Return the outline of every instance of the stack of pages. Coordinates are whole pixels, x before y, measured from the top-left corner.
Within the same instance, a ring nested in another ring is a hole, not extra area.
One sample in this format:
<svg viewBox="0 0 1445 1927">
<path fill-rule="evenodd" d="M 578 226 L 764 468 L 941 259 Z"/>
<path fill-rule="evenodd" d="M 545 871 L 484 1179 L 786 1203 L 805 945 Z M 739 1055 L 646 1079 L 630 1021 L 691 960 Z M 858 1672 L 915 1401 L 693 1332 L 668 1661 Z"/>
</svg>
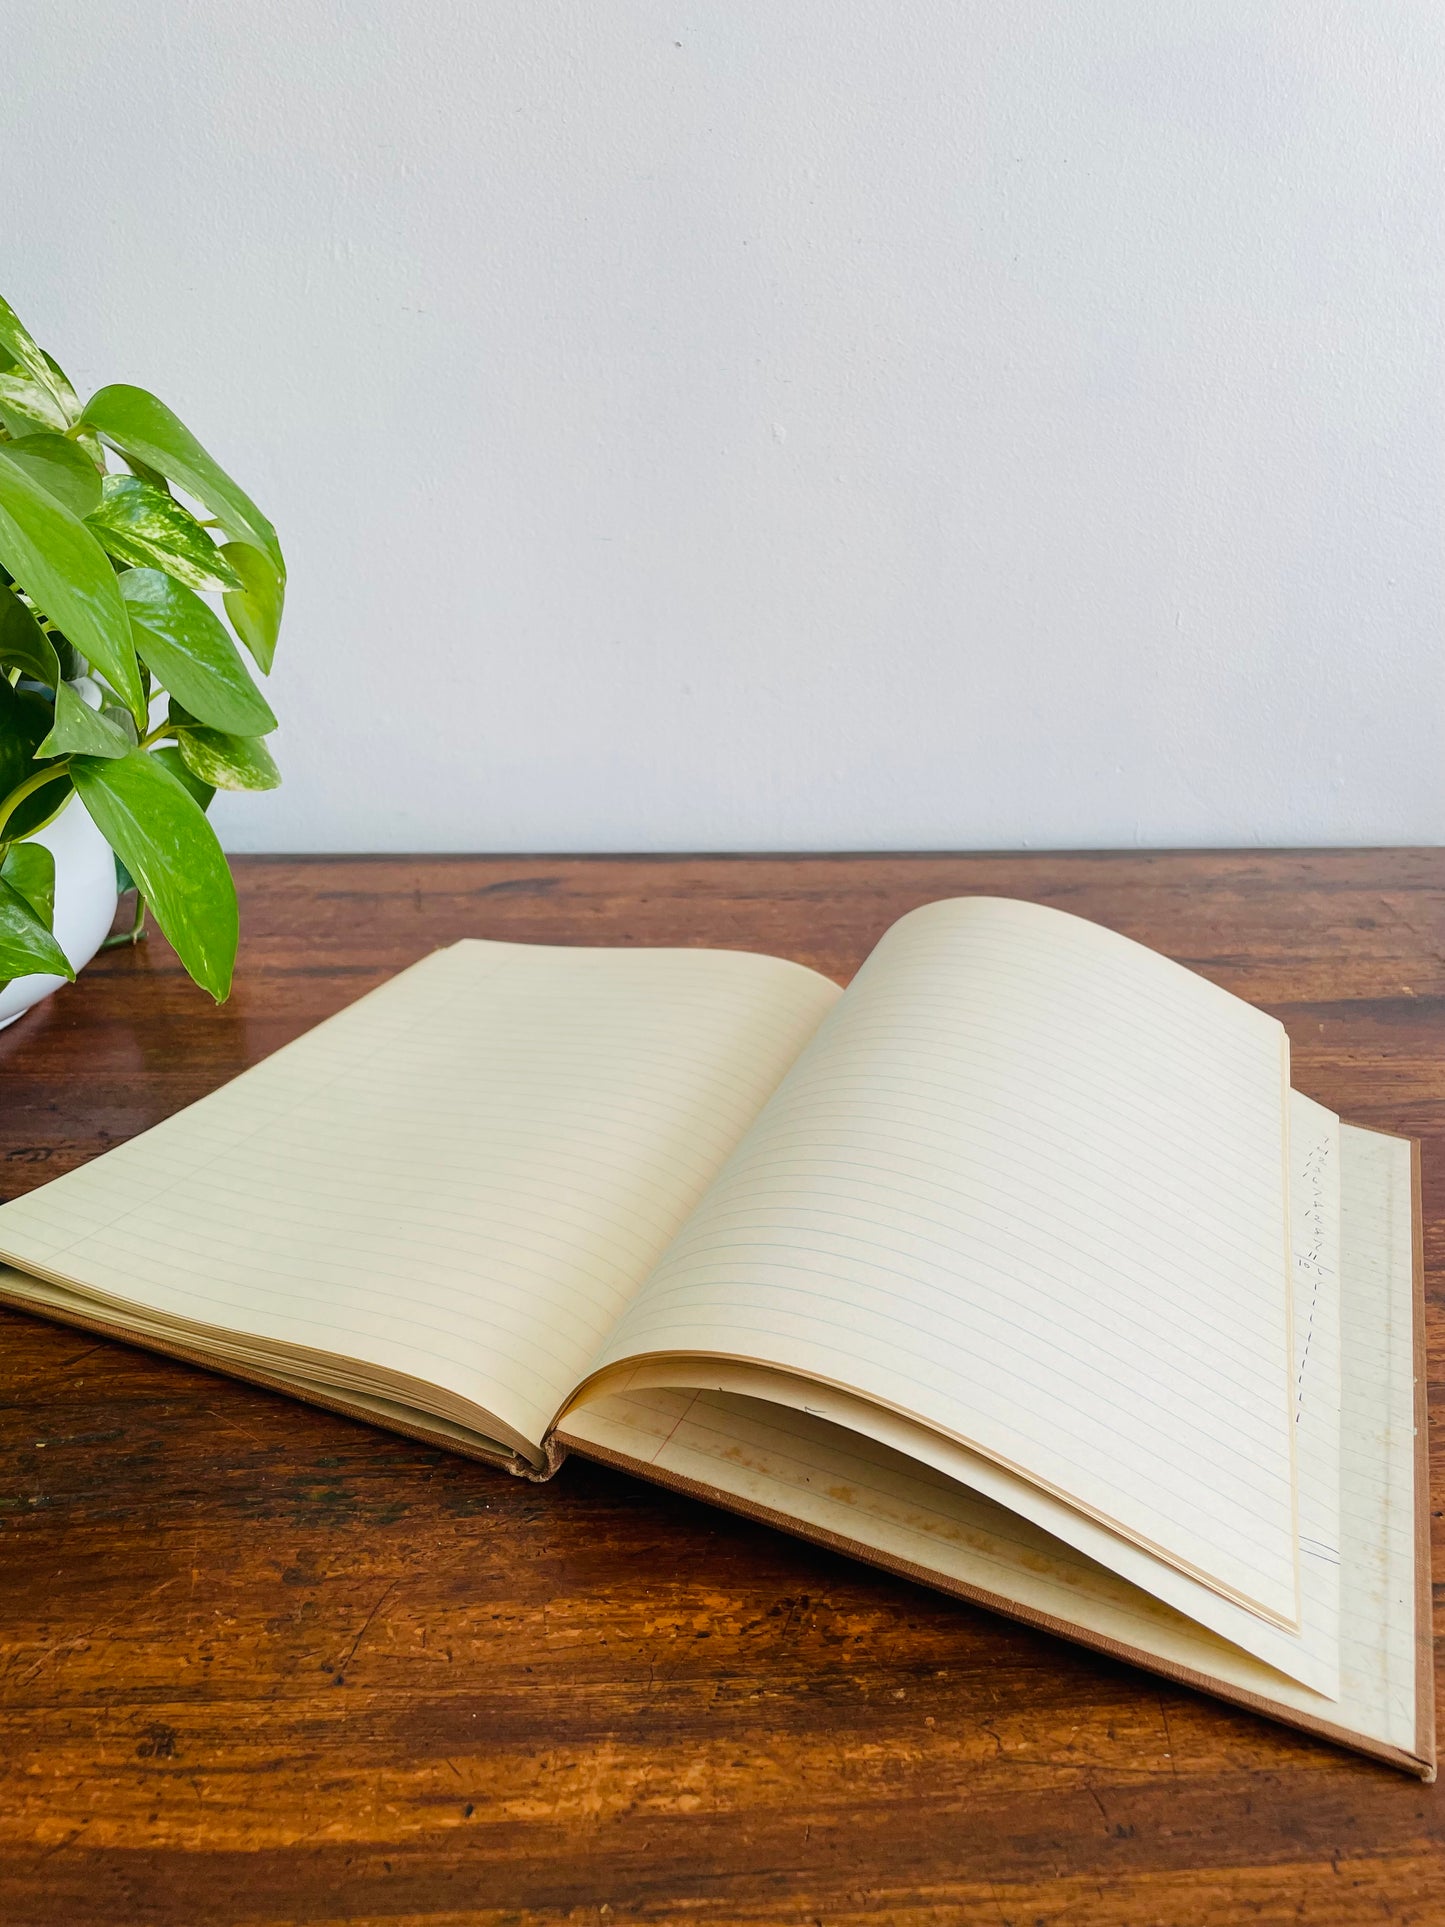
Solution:
<svg viewBox="0 0 1445 1927">
<path fill-rule="evenodd" d="M 1433 1778 L 1434 1764 L 1416 1180 L 1408 1141 L 1351 1126 L 1292 1089 L 1281 1024 L 1178 965 L 1085 920 L 1018 901 L 936 902 L 894 925 L 846 992 L 800 965 L 735 951 L 571 949 L 466 941 L 436 953 L 192 1108 L 78 1171 L 0 1209 L 0 1292 L 14 1302 L 546 1477 L 570 1449 L 707 1497 Z"/>
</svg>

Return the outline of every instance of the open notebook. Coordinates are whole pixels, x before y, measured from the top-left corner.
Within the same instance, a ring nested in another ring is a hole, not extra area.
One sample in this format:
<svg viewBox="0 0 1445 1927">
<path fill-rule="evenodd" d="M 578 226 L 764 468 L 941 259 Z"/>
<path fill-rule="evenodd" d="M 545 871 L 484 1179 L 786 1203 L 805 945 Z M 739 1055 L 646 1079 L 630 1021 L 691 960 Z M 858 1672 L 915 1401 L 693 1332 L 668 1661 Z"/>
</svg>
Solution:
<svg viewBox="0 0 1445 1927">
<path fill-rule="evenodd" d="M 436 953 L 211 1096 L 78 1171 L 0 1209 L 0 1295 L 544 1477 L 573 1449 L 776 1523 L 1434 1777 L 1416 1176 L 1408 1141 L 1350 1127 L 1292 1090 L 1281 1025 L 1189 971 L 1082 919 L 1022 902 L 982 898 L 930 904 L 890 929 L 848 990 L 777 958 L 702 950 L 586 950 L 465 941 Z"/>
</svg>

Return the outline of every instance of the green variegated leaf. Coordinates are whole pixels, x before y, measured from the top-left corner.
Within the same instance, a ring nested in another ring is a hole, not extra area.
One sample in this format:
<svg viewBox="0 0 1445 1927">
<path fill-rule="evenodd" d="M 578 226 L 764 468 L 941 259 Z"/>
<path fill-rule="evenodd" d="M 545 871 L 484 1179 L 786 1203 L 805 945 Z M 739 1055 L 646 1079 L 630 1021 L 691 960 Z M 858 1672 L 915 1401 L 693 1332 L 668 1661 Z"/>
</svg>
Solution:
<svg viewBox="0 0 1445 1927">
<path fill-rule="evenodd" d="M 69 425 L 63 407 L 48 387 L 13 367 L 0 373 L 0 413 L 10 434 L 17 437 L 43 432 L 61 432 Z"/>
<path fill-rule="evenodd" d="M 106 470 L 106 456 L 98 435 L 83 425 L 73 425 L 68 437 L 74 440 L 77 446 L 81 447 L 92 462 L 98 474 L 103 474 Z"/>
<path fill-rule="evenodd" d="M 157 569 L 129 569 L 120 580 L 138 650 L 160 681 L 199 722 L 247 736 L 265 734 L 276 727 L 276 719 L 254 683 L 239 652 L 217 615 L 191 590 Z"/>
<path fill-rule="evenodd" d="M 54 911 L 55 863 L 53 853 L 45 845 L 33 842 L 16 842 L 11 845 L 0 867 L 0 877 L 25 899 L 46 929 L 53 930 Z"/>
<path fill-rule="evenodd" d="M 177 742 L 183 761 L 196 776 L 215 787 L 231 790 L 265 790 L 278 787 L 281 781 L 280 772 L 264 740 L 260 737 L 234 735 L 197 725 L 177 728 Z"/>
<path fill-rule="evenodd" d="M 75 442 L 60 434 L 36 434 L 14 440 L 4 451 L 14 461 L 21 463 L 41 486 L 74 515 L 84 519 L 100 506 L 102 499 L 102 479 L 94 463 Z"/>
<path fill-rule="evenodd" d="M 241 589 L 241 578 L 199 523 L 173 496 L 132 475 L 108 475 L 103 482 L 103 501 L 87 515 L 87 524 L 107 551 L 118 560 L 139 568 L 157 566 L 179 581 L 196 590 Z"/>
<path fill-rule="evenodd" d="M 141 479 L 148 482 L 163 493 L 171 494 L 170 485 L 166 478 L 159 470 L 152 467 L 136 456 L 132 454 L 124 457 L 131 472 Z"/>
<path fill-rule="evenodd" d="M 104 677 L 140 721 L 144 716 L 144 700 L 126 609 L 113 567 L 88 527 L 40 487 L 28 470 L 0 449 L 0 560 L 33 603 L 51 619 Z"/>
<path fill-rule="evenodd" d="M 217 788 L 266 790 L 281 780 L 264 738 L 277 722 L 240 651 L 270 671 L 284 606 L 285 562 L 272 524 L 170 409 L 143 389 L 118 384 L 99 390 L 82 410 L 66 374 L 0 299 L 0 808 L 17 788 L 39 784 L 0 825 L 0 980 L 43 970 L 73 975 L 53 936 L 54 859 L 32 836 L 77 794 L 112 848 L 118 882 L 150 906 L 190 975 L 220 1001 L 229 993 L 238 933 L 235 891 L 225 858 L 204 814 Z M 176 743 L 141 749 L 155 699 L 168 697 Z M 202 596 L 221 595 L 238 643 Z M 131 473 L 106 477 L 107 448 L 118 453 Z"/>
<path fill-rule="evenodd" d="M 208 508 L 230 538 L 254 542 L 264 550 L 284 576 L 284 562 L 274 528 L 251 500 L 224 471 L 172 411 L 147 391 L 127 385 L 113 385 L 99 391 L 86 405 L 82 418 L 130 460 L 134 458 L 158 471 Z"/>
<path fill-rule="evenodd" d="M 208 809 L 215 794 L 215 786 L 198 778 L 186 764 L 178 747 L 172 743 L 155 747 L 150 752 L 189 792 L 203 811 Z"/>
<path fill-rule="evenodd" d="M 37 758 L 54 757 L 69 753 L 80 753 L 110 758 L 127 755 L 134 746 L 134 740 L 109 717 L 87 705 L 66 682 L 59 682 L 55 694 L 54 722 L 48 734 L 36 751 Z"/>
<path fill-rule="evenodd" d="M 60 680 L 60 670 L 56 650 L 31 611 L 10 589 L 0 589 L 0 667 L 18 667 L 24 675 L 51 688 Z"/>
<path fill-rule="evenodd" d="M 21 892 L 0 874 L 0 977 L 6 980 L 37 973 L 58 975 L 69 981 L 74 981 L 74 972 L 54 936 Z"/>
<path fill-rule="evenodd" d="M 116 760 L 76 757 L 71 766 L 81 801 L 129 872 L 191 977 L 221 1002 L 229 993 L 238 937 L 237 899 L 225 856 L 206 817 L 186 788 L 152 755 L 137 749 Z"/>
<path fill-rule="evenodd" d="M 0 346 L 17 365 L 34 381 L 48 388 L 52 379 L 51 368 L 48 358 L 26 329 L 7 301 L 0 297 Z"/>
<path fill-rule="evenodd" d="M 251 543 L 233 542 L 225 545 L 221 551 L 240 579 L 242 588 L 224 595 L 224 607 L 232 625 L 263 672 L 269 674 L 273 661 L 284 604 L 285 582 L 268 555 Z"/>
<path fill-rule="evenodd" d="M 67 417 L 67 426 L 72 425 L 78 420 L 80 413 L 79 399 L 68 377 L 55 359 L 47 351 L 42 351 L 43 359 L 48 372 L 47 377 L 48 383 Z"/>
</svg>

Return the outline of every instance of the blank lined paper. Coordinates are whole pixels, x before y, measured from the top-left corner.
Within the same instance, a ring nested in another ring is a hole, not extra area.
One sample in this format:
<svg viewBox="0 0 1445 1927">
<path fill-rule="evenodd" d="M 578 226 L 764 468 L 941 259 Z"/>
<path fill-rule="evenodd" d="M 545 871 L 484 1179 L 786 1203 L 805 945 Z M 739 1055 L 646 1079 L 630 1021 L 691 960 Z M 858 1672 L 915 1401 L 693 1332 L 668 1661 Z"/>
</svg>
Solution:
<svg viewBox="0 0 1445 1927">
<path fill-rule="evenodd" d="M 1339 1684 L 1339 1195 L 1339 1122 L 1333 1113 L 1291 1092 L 1291 1203 L 1295 1355 L 1295 1414 L 1300 1494 L 1301 1625 L 1298 1631 L 1284 1628 L 1140 1547 L 1055 1495 L 942 1434 L 866 1399 L 804 1377 L 731 1360 L 672 1358 L 645 1361 L 599 1380 L 586 1400 L 685 1388 L 764 1400 L 831 1422 L 899 1453 L 998 1505 L 1311 1689 L 1333 1697 Z M 578 1421 L 572 1410 L 558 1428 L 568 1438 Z"/>
<path fill-rule="evenodd" d="M 63 1281 L 198 1327 L 238 1331 L 284 1357 L 330 1361 L 332 1381 L 365 1387 L 370 1368 L 461 1401 L 451 1415 L 475 1424 L 478 1411 L 499 1421 L 494 1435 L 533 1447 L 636 1288 L 834 1001 L 838 987 L 798 965 L 737 952 L 584 950 L 467 941 L 438 952 L 214 1094 L 96 1162 L 0 1209 L 0 1255 Z"/>
<path fill-rule="evenodd" d="M 660 1354 L 730 1357 L 817 1377 L 916 1418 L 1016 1471 L 1268 1617 L 1297 1625 L 1295 1425 L 1286 1188 L 1287 1043 L 1281 1026 L 1193 974 L 1095 925 L 1023 902 L 972 899 L 932 905 L 905 918 L 885 936 L 598 1354 L 599 1369 Z"/>
<path fill-rule="evenodd" d="M 618 1458 L 772 1515 L 787 1528 L 842 1541 L 862 1555 L 905 1564 L 1007 1610 L 1012 1606 L 1057 1628 L 1121 1646 L 1401 1753 L 1416 1754 L 1413 1498 L 1412 1319 L 1409 1147 L 1402 1141 L 1345 1126 L 1334 1137 L 1334 1169 L 1344 1168 L 1339 1297 L 1344 1373 L 1340 1465 L 1344 1502 L 1336 1553 L 1342 1654 L 1335 1694 L 1317 1693 L 1205 1629 L 1019 1516 L 898 1452 L 817 1417 L 728 1392 L 641 1390 L 603 1394 L 568 1415 L 565 1430 L 580 1450 Z M 1297 1290 L 1308 1293 L 1311 1269 L 1329 1254 L 1316 1244 L 1306 1213 Z M 1306 1385 L 1319 1361 L 1299 1352 Z"/>
</svg>

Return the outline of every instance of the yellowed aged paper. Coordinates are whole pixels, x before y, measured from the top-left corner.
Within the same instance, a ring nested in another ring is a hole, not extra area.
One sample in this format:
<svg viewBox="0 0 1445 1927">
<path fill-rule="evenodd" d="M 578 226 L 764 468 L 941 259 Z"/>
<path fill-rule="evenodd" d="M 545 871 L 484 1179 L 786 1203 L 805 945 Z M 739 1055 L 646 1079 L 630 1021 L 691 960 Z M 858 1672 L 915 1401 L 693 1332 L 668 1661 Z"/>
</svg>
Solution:
<svg viewBox="0 0 1445 1927">
<path fill-rule="evenodd" d="M 1281 1026 L 1196 975 L 1096 925 L 1028 903 L 980 898 L 934 904 L 903 919 L 882 940 L 601 1348 L 599 1371 L 655 1357 L 731 1358 L 814 1378 L 916 1419 L 1006 1467 L 1278 1624 L 1299 1626 L 1286 1165 L 1287 1040 Z"/>
<path fill-rule="evenodd" d="M 1297 1630 L 1284 1628 L 1220 1593 L 1000 1465 L 894 1412 L 803 1377 L 724 1360 L 650 1360 L 598 1382 L 594 1396 L 641 1395 L 655 1389 L 717 1391 L 783 1406 L 882 1444 L 996 1504 L 1309 1688 L 1332 1698 L 1339 1690 L 1339 1432 L 1341 1395 L 1339 1351 L 1340 1123 L 1333 1113 L 1291 1092 L 1292 1214 L 1296 1423 L 1300 1480 L 1301 1625 Z M 567 1437 L 586 1425 L 585 1410 L 573 1409 L 562 1424 Z"/>
<path fill-rule="evenodd" d="M 535 1452 L 551 1417 L 634 1292 L 840 992 L 816 973 L 776 959 L 722 951 L 582 949 L 466 941 L 436 953 L 214 1094 L 91 1164 L 0 1209 L 0 1257 L 88 1294 L 99 1309 L 133 1306 L 190 1334 L 218 1357 L 298 1369 L 343 1391 L 397 1395 Z"/>
<path fill-rule="evenodd" d="M 1338 1134 L 1342 1179 L 1339 1352 L 1342 1369 L 1339 1505 L 1333 1541 L 1319 1548 L 1335 1561 L 1339 1592 L 1339 1674 L 1335 1693 L 1315 1692 L 997 1503 L 895 1450 L 804 1412 L 722 1392 L 647 1390 L 608 1394 L 568 1415 L 566 1430 L 573 1444 L 717 1492 L 808 1532 L 826 1535 L 1057 1625 L 1254 1696 L 1285 1717 L 1294 1715 L 1402 1755 L 1416 1753 L 1413 1318 L 1409 1145 L 1345 1125 Z M 1298 1290 L 1308 1292 L 1313 1258 L 1307 1227 Z M 1328 1501 L 1309 1515 L 1311 1530 L 1329 1525 Z"/>
</svg>

